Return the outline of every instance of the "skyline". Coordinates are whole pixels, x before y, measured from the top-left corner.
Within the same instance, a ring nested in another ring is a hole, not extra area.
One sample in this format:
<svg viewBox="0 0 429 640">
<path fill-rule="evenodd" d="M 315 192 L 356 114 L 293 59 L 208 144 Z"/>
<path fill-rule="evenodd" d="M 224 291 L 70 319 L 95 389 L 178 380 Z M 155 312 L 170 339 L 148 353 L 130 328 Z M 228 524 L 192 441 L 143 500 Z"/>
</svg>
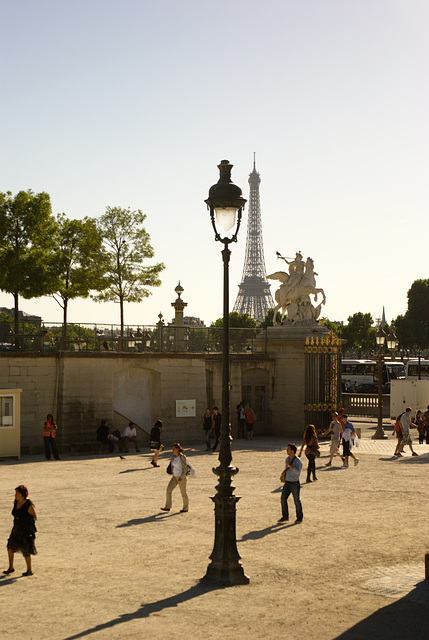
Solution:
<svg viewBox="0 0 429 640">
<path fill-rule="evenodd" d="M 384 304 L 388 321 L 407 310 L 407 291 L 415 279 L 429 277 L 424 244 L 429 232 L 428 199 L 429 140 L 428 129 L 429 5 L 416 0 L 345 3 L 338 0 L 311 0 L 305 3 L 270 0 L 262 5 L 251 0 L 162 2 L 97 0 L 68 3 L 24 0 L 14 3 L 0 2 L 2 22 L 8 25 L 1 42 L 1 75 L 7 98 L 1 105 L 0 191 L 48 191 L 54 214 L 64 212 L 69 218 L 100 217 L 108 206 L 130 207 L 147 213 L 146 227 L 155 251 L 154 261 L 166 263 L 161 286 L 141 303 L 125 305 L 125 324 L 155 324 L 161 311 L 168 322 L 174 315 L 175 288 L 180 279 L 188 315 L 199 317 L 207 324 L 222 316 L 222 246 L 215 242 L 204 200 L 218 177 L 217 165 L 224 158 L 233 163 L 232 178 L 248 200 L 248 179 L 256 151 L 256 168 L 261 177 L 260 194 L 266 273 L 282 268 L 274 252 L 293 257 L 298 250 L 314 259 L 318 287 L 324 288 L 328 300 L 321 314 L 339 322 L 361 310 L 379 318 Z M 69 302 L 69 322 L 119 324 L 119 305 L 77 300 Z M 234 304 L 243 271 L 247 220 L 247 205 L 237 243 L 232 248 L 230 271 L 230 309 Z M 46 322 L 61 322 L 62 310 L 53 299 L 20 300 L 20 310 L 41 315 Z M 0 307 L 13 307 L 13 297 L 0 291 Z"/>
</svg>

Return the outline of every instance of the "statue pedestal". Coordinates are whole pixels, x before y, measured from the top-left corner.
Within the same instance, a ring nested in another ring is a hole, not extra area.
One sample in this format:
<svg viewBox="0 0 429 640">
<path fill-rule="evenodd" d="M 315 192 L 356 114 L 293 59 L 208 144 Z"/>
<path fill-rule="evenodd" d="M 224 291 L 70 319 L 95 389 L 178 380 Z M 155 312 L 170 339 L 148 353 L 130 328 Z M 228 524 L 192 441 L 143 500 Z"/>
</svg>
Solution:
<svg viewBox="0 0 429 640">
<path fill-rule="evenodd" d="M 329 338 L 331 332 L 323 325 L 316 324 L 312 326 L 274 326 L 268 328 L 267 333 L 266 347 L 269 355 L 275 355 L 275 373 L 273 380 L 272 397 L 269 404 L 273 414 L 274 434 L 288 438 L 301 438 L 306 424 L 305 406 L 306 398 L 306 360 L 305 347 L 307 339 L 321 340 L 323 338 Z"/>
</svg>

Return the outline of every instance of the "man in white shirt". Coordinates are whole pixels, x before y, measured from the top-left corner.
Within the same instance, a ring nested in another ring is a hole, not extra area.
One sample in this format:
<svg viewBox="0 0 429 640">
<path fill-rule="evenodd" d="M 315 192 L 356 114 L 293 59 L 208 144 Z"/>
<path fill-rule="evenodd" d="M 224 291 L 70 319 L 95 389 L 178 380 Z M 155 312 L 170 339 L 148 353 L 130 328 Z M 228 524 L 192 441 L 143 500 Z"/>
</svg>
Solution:
<svg viewBox="0 0 429 640">
<path fill-rule="evenodd" d="M 289 521 L 289 513 L 287 501 L 290 494 L 292 494 L 294 500 L 296 512 L 296 519 L 295 524 L 301 523 L 303 519 L 303 514 L 302 505 L 300 499 L 300 473 L 303 465 L 300 459 L 296 455 L 297 448 L 295 444 L 289 443 L 287 446 L 287 457 L 285 463 L 286 474 L 285 477 L 285 483 L 282 492 L 281 499 L 282 517 L 277 521 L 281 523 Z"/>
<path fill-rule="evenodd" d="M 411 437 L 410 434 L 410 426 L 416 426 L 411 420 L 411 415 L 412 409 L 409 407 L 407 407 L 406 410 L 401 417 L 400 421 L 400 425 L 402 433 L 402 450 L 405 445 L 409 446 L 413 456 L 419 455 L 413 450 Z"/>
<path fill-rule="evenodd" d="M 125 428 L 121 435 L 121 440 L 122 444 L 125 444 L 125 452 L 129 453 L 128 452 L 128 443 L 132 441 L 135 445 L 136 452 L 140 452 L 138 445 L 136 427 L 134 423 L 130 422 L 128 427 Z"/>
</svg>

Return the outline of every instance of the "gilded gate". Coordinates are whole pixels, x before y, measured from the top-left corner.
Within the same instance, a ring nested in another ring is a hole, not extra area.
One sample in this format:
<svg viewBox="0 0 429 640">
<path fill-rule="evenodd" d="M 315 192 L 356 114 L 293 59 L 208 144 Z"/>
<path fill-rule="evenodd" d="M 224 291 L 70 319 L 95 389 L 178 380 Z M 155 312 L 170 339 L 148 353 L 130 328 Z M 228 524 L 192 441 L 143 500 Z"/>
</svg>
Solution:
<svg viewBox="0 0 429 640">
<path fill-rule="evenodd" d="M 341 339 L 333 333 L 328 335 L 307 337 L 304 345 L 305 359 L 305 403 L 304 407 L 306 424 L 314 424 L 319 432 L 327 428 L 331 420 L 331 413 L 339 408 L 341 404 Z"/>
</svg>

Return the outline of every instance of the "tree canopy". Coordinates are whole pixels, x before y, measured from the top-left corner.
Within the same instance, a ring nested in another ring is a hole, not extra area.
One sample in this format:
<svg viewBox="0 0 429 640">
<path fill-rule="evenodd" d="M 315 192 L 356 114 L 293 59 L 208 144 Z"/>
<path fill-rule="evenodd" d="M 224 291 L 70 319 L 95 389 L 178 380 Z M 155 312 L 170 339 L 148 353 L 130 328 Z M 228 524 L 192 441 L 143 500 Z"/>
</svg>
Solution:
<svg viewBox="0 0 429 640">
<path fill-rule="evenodd" d="M 18 325 L 19 296 L 26 298 L 38 297 L 51 293 L 52 289 L 52 274 L 49 268 L 49 253 L 55 222 L 51 210 L 50 196 L 44 192 L 36 194 L 29 190 L 19 192 L 14 196 L 9 192 L 0 194 L 0 289 L 14 295 L 15 317 L 15 324 Z"/>
<path fill-rule="evenodd" d="M 106 288 L 98 294 L 93 296 L 93 300 L 118 302 L 120 306 L 121 337 L 123 337 L 124 319 L 124 302 L 139 302 L 152 294 L 148 287 L 160 286 L 161 282 L 159 274 L 165 267 L 163 263 L 159 263 L 149 266 L 143 266 L 143 261 L 154 256 L 154 251 L 150 243 L 150 237 L 143 224 L 147 216 L 139 210 L 133 211 L 116 207 L 107 207 L 106 213 L 99 218 L 98 227 L 103 237 L 105 252 L 105 266 Z"/>
<path fill-rule="evenodd" d="M 80 220 L 70 220 L 63 214 L 58 214 L 57 219 L 56 230 L 53 238 L 54 246 L 51 263 L 55 277 L 55 286 L 53 297 L 63 309 L 63 339 L 66 340 L 67 328 L 67 313 L 69 300 L 88 297 L 91 290 L 98 290 L 104 287 L 105 282 L 103 278 L 104 270 L 104 256 L 102 250 L 102 238 L 95 219 L 87 218 Z"/>
<path fill-rule="evenodd" d="M 427 349 L 429 346 L 429 279 L 418 279 L 413 282 L 408 292 L 408 307 L 406 313 L 397 317 L 394 324 L 399 342 L 401 347 L 413 349 Z"/>
</svg>

